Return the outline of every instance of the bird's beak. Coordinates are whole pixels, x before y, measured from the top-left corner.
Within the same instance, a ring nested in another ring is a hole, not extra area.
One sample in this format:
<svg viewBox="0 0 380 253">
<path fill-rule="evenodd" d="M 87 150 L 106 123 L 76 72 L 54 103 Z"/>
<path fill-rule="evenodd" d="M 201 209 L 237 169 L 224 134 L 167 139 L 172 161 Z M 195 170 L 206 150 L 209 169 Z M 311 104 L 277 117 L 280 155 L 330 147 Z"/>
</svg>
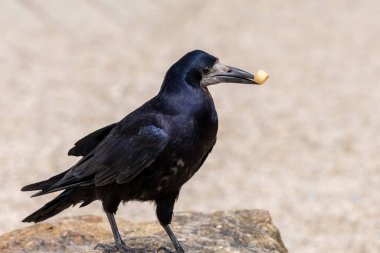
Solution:
<svg viewBox="0 0 380 253">
<path fill-rule="evenodd" d="M 218 62 L 216 62 L 208 74 L 203 74 L 202 76 L 201 85 L 206 86 L 219 83 L 236 83 L 255 84 L 259 84 L 253 79 L 255 79 L 254 75 L 250 73 L 240 69 L 233 67 L 224 65 Z"/>
</svg>

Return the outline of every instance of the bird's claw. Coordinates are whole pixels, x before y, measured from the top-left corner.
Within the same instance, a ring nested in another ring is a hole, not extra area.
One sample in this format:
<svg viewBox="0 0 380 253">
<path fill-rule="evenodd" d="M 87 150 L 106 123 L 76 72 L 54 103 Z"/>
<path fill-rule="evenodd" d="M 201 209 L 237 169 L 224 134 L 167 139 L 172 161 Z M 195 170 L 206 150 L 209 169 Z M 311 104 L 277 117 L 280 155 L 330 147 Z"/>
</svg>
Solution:
<svg viewBox="0 0 380 253">
<path fill-rule="evenodd" d="M 152 253 L 154 252 L 145 248 L 131 248 L 127 246 L 124 244 L 99 244 L 93 249 L 98 250 L 104 253 L 118 252 L 125 253 Z"/>
<path fill-rule="evenodd" d="M 174 252 L 170 250 L 170 249 L 163 246 L 161 247 L 157 250 L 157 253 L 185 253 L 183 249 L 182 248 L 178 249 Z"/>
<path fill-rule="evenodd" d="M 161 246 L 163 247 L 160 247 L 157 251 L 157 253 L 175 253 L 173 252 L 169 249 L 165 247 Z"/>
<path fill-rule="evenodd" d="M 104 253 L 117 252 L 119 251 L 119 247 L 115 244 L 99 244 L 95 246 L 94 250 L 96 250 L 100 251 Z"/>
</svg>

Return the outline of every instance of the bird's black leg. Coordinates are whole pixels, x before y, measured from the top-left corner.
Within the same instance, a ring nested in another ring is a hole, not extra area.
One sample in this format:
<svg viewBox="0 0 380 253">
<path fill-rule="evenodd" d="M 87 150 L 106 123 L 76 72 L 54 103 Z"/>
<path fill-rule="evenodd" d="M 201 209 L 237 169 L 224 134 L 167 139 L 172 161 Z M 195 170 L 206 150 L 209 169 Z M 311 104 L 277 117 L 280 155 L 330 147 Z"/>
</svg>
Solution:
<svg viewBox="0 0 380 253">
<path fill-rule="evenodd" d="M 176 251 L 174 252 L 179 253 L 184 253 L 184 251 L 182 247 L 169 226 L 171 222 L 173 214 L 173 210 L 175 201 L 177 199 L 179 192 L 175 192 L 177 193 L 174 193 L 169 196 L 156 200 L 157 207 L 156 211 L 157 217 L 160 223 L 165 230 L 172 242 L 174 246 Z M 167 253 L 173 253 L 168 248 L 164 247 L 160 247 L 157 251 L 158 253 L 162 252 Z"/>
<path fill-rule="evenodd" d="M 162 225 L 163 229 L 164 228 L 172 242 L 176 250 L 176 253 L 184 253 L 184 251 L 182 247 L 177 239 L 169 226 L 170 225 Z M 157 252 L 159 253 L 159 252 L 163 251 L 165 253 L 171 253 L 173 252 L 164 247 L 160 247 Z"/>
<path fill-rule="evenodd" d="M 107 215 L 107 217 L 111 226 L 112 231 L 114 238 L 116 244 L 121 245 L 119 244 L 125 245 L 124 241 L 123 241 L 119 232 L 118 229 L 114 216 L 112 213 L 106 213 Z"/>
<path fill-rule="evenodd" d="M 114 252 L 135 253 L 152 252 L 142 248 L 131 248 L 126 245 L 122 239 L 120 234 L 113 214 L 107 212 L 107 217 L 111 226 L 111 227 L 115 242 L 115 244 L 98 244 L 94 249 L 99 250 L 105 253 Z"/>
</svg>

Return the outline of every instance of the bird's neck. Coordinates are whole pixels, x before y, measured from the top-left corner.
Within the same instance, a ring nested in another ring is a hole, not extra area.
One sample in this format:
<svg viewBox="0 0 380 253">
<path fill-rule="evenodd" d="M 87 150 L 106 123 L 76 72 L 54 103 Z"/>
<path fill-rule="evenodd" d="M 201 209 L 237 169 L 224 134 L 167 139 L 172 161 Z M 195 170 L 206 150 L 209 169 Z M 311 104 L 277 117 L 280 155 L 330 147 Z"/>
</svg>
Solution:
<svg viewBox="0 0 380 253">
<path fill-rule="evenodd" d="M 159 93 L 156 97 L 155 101 L 159 101 L 160 108 L 164 108 L 170 114 L 181 114 L 185 111 L 188 112 L 201 110 L 203 106 L 208 109 L 214 108 L 213 100 L 208 90 L 200 87 L 194 87 L 184 83 L 174 83 L 174 85 L 181 86 L 180 88 L 174 88 L 162 87 Z"/>
</svg>

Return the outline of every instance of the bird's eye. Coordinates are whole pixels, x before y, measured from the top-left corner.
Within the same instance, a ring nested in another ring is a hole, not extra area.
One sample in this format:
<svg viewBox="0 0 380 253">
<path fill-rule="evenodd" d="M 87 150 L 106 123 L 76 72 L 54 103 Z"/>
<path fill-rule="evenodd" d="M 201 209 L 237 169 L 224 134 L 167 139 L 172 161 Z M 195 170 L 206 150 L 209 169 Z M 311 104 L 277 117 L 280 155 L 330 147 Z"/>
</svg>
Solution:
<svg viewBox="0 0 380 253">
<path fill-rule="evenodd" d="M 210 73 L 210 69 L 207 67 L 205 67 L 201 69 L 202 74 L 206 75 Z"/>
</svg>

